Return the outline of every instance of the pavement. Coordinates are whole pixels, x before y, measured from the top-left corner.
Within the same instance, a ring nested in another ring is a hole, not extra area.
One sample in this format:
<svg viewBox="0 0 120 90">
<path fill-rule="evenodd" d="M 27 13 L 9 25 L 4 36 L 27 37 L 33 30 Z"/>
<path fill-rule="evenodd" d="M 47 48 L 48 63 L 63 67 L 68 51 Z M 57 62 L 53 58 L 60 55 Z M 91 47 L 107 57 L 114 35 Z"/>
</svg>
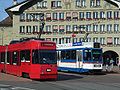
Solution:
<svg viewBox="0 0 120 90">
<path fill-rule="evenodd" d="M 108 72 L 106 72 L 105 68 L 107 67 L 103 66 L 103 72 L 107 73 L 104 75 L 84 75 L 76 73 L 69 73 L 59 72 L 58 79 L 59 80 L 53 81 L 39 81 L 39 80 L 37 81 L 25 78 L 19 77 L 13 75 L 2 73 L 0 73 L 0 90 L 81 90 L 79 89 L 84 90 L 120 90 L 120 71 L 118 66 L 114 66 L 112 70 L 113 71 L 109 71 L 110 69 L 109 68 L 111 67 L 108 67 Z"/>
<path fill-rule="evenodd" d="M 110 72 L 110 66 L 108 66 L 108 70 L 106 72 L 106 68 L 107 67 L 103 66 L 103 72 L 110 73 L 119 73 L 120 75 L 120 68 L 117 66 L 113 66 L 112 70 Z"/>
</svg>

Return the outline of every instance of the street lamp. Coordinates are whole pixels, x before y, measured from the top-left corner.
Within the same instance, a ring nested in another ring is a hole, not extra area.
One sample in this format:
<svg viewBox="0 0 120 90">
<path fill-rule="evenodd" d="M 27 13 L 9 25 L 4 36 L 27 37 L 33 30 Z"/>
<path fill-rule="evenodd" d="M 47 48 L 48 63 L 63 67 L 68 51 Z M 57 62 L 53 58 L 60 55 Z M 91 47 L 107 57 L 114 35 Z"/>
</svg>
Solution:
<svg viewBox="0 0 120 90">
<path fill-rule="evenodd" d="M 43 20 L 41 23 L 40 21 L 40 30 L 38 34 L 38 37 L 40 40 L 41 36 L 41 35 L 43 31 L 45 23 Z"/>
<path fill-rule="evenodd" d="M 44 28 L 45 22 L 46 21 L 42 20 L 39 19 L 40 28 L 39 29 L 38 36 L 37 36 L 39 40 L 41 38 L 41 34 L 42 34 Z M 40 17 L 44 19 L 44 13 L 40 13 Z M 34 15 L 32 14 L 31 15 L 34 19 Z"/>
</svg>

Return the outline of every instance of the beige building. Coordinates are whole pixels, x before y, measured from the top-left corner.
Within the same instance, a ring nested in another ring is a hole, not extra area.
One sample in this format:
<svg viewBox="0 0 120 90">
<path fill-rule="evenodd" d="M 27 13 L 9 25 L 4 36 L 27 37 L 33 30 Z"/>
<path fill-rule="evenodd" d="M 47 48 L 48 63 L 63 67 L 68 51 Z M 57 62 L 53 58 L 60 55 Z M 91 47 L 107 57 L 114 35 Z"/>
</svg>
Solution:
<svg viewBox="0 0 120 90">
<path fill-rule="evenodd" d="M 104 54 L 103 55 L 104 60 L 108 58 L 113 58 L 115 62 L 115 64 L 117 64 L 117 60 L 120 59 L 120 31 L 120 19 L 119 0 L 26 0 L 20 3 L 18 3 L 14 0 L 14 5 L 6 9 L 7 14 L 8 13 L 12 20 L 12 25 L 8 27 L 0 25 L 0 44 L 9 44 L 10 41 L 14 39 L 18 39 L 22 37 L 37 37 L 40 32 L 41 28 L 41 22 L 45 22 L 44 30 L 43 31 L 41 37 L 42 38 L 53 41 L 60 44 L 63 43 L 77 42 L 82 41 L 86 34 L 87 33 L 89 33 L 88 37 L 85 42 L 89 42 L 91 41 L 96 42 L 100 42 L 102 46 Z M 44 13 L 44 17 L 42 16 Z M 113 2 L 116 1 L 118 2 Z"/>
</svg>

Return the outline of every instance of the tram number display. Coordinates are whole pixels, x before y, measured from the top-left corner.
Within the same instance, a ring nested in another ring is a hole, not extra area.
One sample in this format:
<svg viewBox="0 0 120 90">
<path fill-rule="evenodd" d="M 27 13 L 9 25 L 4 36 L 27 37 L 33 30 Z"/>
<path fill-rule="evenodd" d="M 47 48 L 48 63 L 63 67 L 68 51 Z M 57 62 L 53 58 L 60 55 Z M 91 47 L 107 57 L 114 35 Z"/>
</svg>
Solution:
<svg viewBox="0 0 120 90">
<path fill-rule="evenodd" d="M 97 64 L 95 64 L 94 67 L 101 67 L 101 65 Z"/>
</svg>

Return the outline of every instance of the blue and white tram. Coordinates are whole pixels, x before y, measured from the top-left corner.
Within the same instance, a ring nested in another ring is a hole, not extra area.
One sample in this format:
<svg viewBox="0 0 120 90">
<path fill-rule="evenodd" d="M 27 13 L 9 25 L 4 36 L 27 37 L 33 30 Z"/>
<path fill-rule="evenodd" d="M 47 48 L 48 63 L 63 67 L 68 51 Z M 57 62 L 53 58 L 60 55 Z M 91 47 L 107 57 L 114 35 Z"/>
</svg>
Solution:
<svg viewBox="0 0 120 90">
<path fill-rule="evenodd" d="M 58 70 L 63 71 L 69 71 L 82 73 L 85 72 L 98 71 L 102 71 L 102 48 L 100 48 L 100 43 L 88 42 L 78 42 L 76 43 L 60 44 L 57 45 L 57 58 Z"/>
</svg>

